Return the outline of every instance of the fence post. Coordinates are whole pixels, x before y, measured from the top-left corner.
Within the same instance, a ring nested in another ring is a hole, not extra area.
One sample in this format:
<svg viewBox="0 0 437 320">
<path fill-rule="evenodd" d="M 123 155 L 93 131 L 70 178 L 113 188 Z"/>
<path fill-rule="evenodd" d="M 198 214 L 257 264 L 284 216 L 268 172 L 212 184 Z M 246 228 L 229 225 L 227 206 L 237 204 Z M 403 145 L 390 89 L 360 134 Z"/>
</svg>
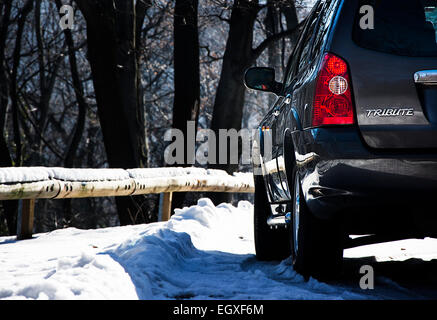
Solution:
<svg viewBox="0 0 437 320">
<path fill-rule="evenodd" d="M 160 200 L 160 217 L 159 221 L 167 221 L 169 220 L 171 216 L 172 200 L 172 192 L 167 192 L 165 193 L 161 193 Z"/>
<path fill-rule="evenodd" d="M 34 218 L 34 211 L 35 199 L 24 199 L 19 201 L 18 209 L 17 230 L 17 240 L 21 240 L 28 239 L 32 238 Z"/>
</svg>

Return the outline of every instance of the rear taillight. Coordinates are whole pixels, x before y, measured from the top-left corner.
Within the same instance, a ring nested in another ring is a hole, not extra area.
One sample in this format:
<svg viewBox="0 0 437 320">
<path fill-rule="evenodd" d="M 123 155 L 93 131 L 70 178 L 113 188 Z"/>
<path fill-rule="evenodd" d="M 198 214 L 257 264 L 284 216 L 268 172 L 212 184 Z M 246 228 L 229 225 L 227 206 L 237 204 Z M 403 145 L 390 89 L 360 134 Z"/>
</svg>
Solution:
<svg viewBox="0 0 437 320">
<path fill-rule="evenodd" d="M 324 57 L 319 75 L 317 81 L 313 109 L 313 115 L 312 126 L 315 127 L 326 125 L 337 125 L 354 124 L 354 119 L 350 80 L 348 68 L 346 62 L 340 58 L 328 52 Z"/>
</svg>

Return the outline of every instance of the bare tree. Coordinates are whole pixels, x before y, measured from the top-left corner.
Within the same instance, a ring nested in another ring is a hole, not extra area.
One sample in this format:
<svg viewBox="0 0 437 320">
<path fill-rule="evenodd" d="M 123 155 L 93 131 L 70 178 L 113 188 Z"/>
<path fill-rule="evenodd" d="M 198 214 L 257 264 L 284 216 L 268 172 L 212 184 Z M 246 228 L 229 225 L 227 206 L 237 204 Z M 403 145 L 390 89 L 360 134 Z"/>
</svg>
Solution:
<svg viewBox="0 0 437 320">
<path fill-rule="evenodd" d="M 183 132 L 187 132 L 187 121 L 194 121 L 197 129 L 200 100 L 200 76 L 199 53 L 198 20 L 198 0 L 176 0 L 174 14 L 174 94 L 173 117 L 173 128 L 181 130 Z M 177 193 L 173 195 L 173 209 L 181 207 L 186 193 Z M 189 154 L 195 150 L 188 150 L 187 145 L 188 141 L 184 141 L 184 155 L 185 159 L 194 158 L 194 154 Z M 194 161 L 189 164 L 190 161 L 184 165 L 192 165 Z M 183 135 L 187 138 L 187 135 Z"/>
<path fill-rule="evenodd" d="M 245 89 L 243 78 L 245 70 L 253 64 L 260 56 L 263 52 L 277 41 L 292 34 L 297 30 L 297 26 L 292 29 L 270 35 L 255 48 L 253 48 L 254 42 L 254 24 L 260 11 L 265 6 L 260 6 L 257 1 L 245 0 L 235 0 L 232 7 L 232 12 L 229 21 L 229 32 L 225 51 L 223 59 L 222 69 L 216 94 L 211 125 L 211 129 L 218 133 L 220 129 L 234 129 L 239 131 L 241 128 L 243 113 L 243 109 L 245 102 Z M 225 170 L 231 174 L 238 170 L 238 163 L 234 164 L 230 163 L 230 156 L 231 150 L 227 150 L 228 160 L 224 163 L 220 164 L 218 160 L 210 167 Z M 228 199 L 229 195 L 222 194 L 212 196 L 217 203 Z M 266 5 L 272 5 L 271 1 L 270 3 Z"/>
<path fill-rule="evenodd" d="M 10 20 L 12 1 L 8 0 L 1 4 L 0 12 L 2 12 L 0 30 L 0 166 L 6 166 L 4 167 L 12 166 L 12 161 L 10 154 L 4 135 L 5 116 L 8 105 L 9 90 L 5 57 L 5 50 Z M 7 224 L 8 232 L 11 236 L 16 233 L 16 219 L 17 201 L 3 201 L 2 204 Z"/>
<path fill-rule="evenodd" d="M 146 9 L 150 4 L 142 0 L 138 1 L 130 0 L 103 0 L 99 1 L 77 0 L 76 1 L 87 22 L 87 33 L 88 57 L 91 67 L 100 123 L 102 128 L 105 147 L 109 165 L 115 168 L 126 168 L 145 167 L 147 162 L 146 155 L 144 112 L 140 97 L 138 69 L 137 27 L 142 25 Z M 141 201 L 142 198 L 116 198 L 120 224 L 124 225 L 129 223 L 146 222 L 136 201 Z"/>
</svg>

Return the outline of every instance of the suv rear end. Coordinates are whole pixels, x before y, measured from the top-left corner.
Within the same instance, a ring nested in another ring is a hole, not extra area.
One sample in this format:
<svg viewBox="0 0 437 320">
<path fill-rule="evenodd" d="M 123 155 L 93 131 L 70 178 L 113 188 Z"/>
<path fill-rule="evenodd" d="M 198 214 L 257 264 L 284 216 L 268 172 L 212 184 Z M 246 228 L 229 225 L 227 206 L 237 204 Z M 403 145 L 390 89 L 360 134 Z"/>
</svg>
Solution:
<svg viewBox="0 0 437 320">
<path fill-rule="evenodd" d="M 419 0 L 347 0 L 339 2 L 335 18 L 323 50 L 324 58 L 320 55 L 315 80 L 307 82 L 306 95 L 307 103 L 313 107 L 301 112 L 304 116 L 303 130 L 293 131 L 294 146 L 300 156 L 296 159 L 299 168 L 299 158 L 304 160 L 299 172 L 303 194 L 310 212 L 320 220 L 335 221 L 344 234 L 374 234 L 376 240 L 431 236 L 437 235 L 437 214 L 436 210 L 437 184 L 437 70 L 437 1 Z M 340 67 L 347 82 L 342 99 L 350 102 L 354 121 L 339 99 L 324 120 L 319 119 L 321 111 L 317 111 L 320 91 L 319 82 L 328 87 L 333 79 L 323 79 L 327 56 L 338 58 L 347 65 L 346 72 Z M 312 161 L 305 161 L 309 154 L 313 157 Z M 342 242 L 344 247 L 354 245 Z"/>
<path fill-rule="evenodd" d="M 276 132 L 283 133 L 282 141 L 272 141 L 278 143 L 276 159 L 278 176 L 286 178 L 284 192 L 289 198 L 269 203 L 272 208 L 288 201 L 286 219 L 290 226 L 290 247 L 294 268 L 303 274 L 322 275 L 337 270 L 342 248 L 354 246 L 345 236 L 353 234 L 376 235 L 372 241 L 437 235 L 437 214 L 435 207 L 437 192 L 437 70 L 437 1 L 421 0 L 326 0 L 318 1 L 300 37 L 285 77 L 282 97 L 291 96 L 289 106 L 279 107 L 280 113 L 274 125 Z M 257 236 L 254 243 L 263 243 L 262 236 Z M 255 196 L 255 218 L 257 214 L 257 200 L 257 190 Z M 268 128 L 271 123 L 261 123 Z"/>
<path fill-rule="evenodd" d="M 319 158 L 303 171 L 302 183 L 307 202 L 313 213 L 323 218 L 340 215 L 347 231 L 358 233 L 393 233 L 398 231 L 434 233 L 437 228 L 433 211 L 434 198 L 437 194 L 437 71 L 437 46 L 436 36 L 437 22 L 437 1 L 417 0 L 350 0 L 339 3 L 337 14 L 325 51 L 341 58 L 347 65 L 354 115 L 354 124 L 345 126 L 313 125 L 299 133 L 312 141 L 306 145 Z M 364 27 L 372 27 L 371 21 L 363 21 L 369 13 L 369 5 L 374 14 L 373 29 Z M 318 182 L 314 183 L 314 177 L 311 173 L 317 171 Z"/>
<path fill-rule="evenodd" d="M 358 125 L 365 144 L 374 149 L 428 149 L 437 148 L 437 77 L 434 77 L 435 82 L 427 82 L 415 77 L 427 70 L 437 70 L 437 55 L 436 32 L 432 23 L 437 24 L 437 12 L 435 8 L 437 1 L 413 0 L 367 1 L 344 1 L 330 48 L 348 62 L 351 71 Z M 371 6 L 374 11 L 374 29 L 363 29 L 359 22 L 363 17 L 357 14 L 362 6 Z"/>
</svg>

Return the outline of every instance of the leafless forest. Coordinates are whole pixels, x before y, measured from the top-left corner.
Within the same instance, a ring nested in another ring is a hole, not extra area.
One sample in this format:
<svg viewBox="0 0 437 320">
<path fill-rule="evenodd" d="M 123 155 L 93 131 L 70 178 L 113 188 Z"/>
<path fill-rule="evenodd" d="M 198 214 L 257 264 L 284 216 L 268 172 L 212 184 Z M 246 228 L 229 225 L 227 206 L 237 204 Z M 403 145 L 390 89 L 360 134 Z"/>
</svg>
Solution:
<svg viewBox="0 0 437 320">
<path fill-rule="evenodd" d="M 164 134 L 169 127 L 184 130 L 188 120 L 196 121 L 197 128 L 228 129 L 255 128 L 274 97 L 252 93 L 248 96 L 242 80 L 245 69 L 253 65 L 275 67 L 278 81 L 286 65 L 303 20 L 311 9 L 313 1 L 295 0 L 172 0 L 0 0 L 0 162 L 0 166 L 41 166 L 79 168 L 128 168 L 165 166 L 163 157 L 165 147 Z M 42 232 L 64 227 L 93 228 L 157 221 L 158 196 L 151 195 L 139 197 L 46 201 L 37 202 L 35 232 Z M 0 235 L 14 234 L 16 229 L 17 201 L 4 201 L 0 206 Z M 60 27 L 62 5 L 70 5 L 74 10 L 72 29 Z M 214 167 L 230 172 L 252 170 L 247 166 L 218 165 Z M 180 193 L 175 200 L 175 207 L 190 203 L 190 197 Z"/>
</svg>

